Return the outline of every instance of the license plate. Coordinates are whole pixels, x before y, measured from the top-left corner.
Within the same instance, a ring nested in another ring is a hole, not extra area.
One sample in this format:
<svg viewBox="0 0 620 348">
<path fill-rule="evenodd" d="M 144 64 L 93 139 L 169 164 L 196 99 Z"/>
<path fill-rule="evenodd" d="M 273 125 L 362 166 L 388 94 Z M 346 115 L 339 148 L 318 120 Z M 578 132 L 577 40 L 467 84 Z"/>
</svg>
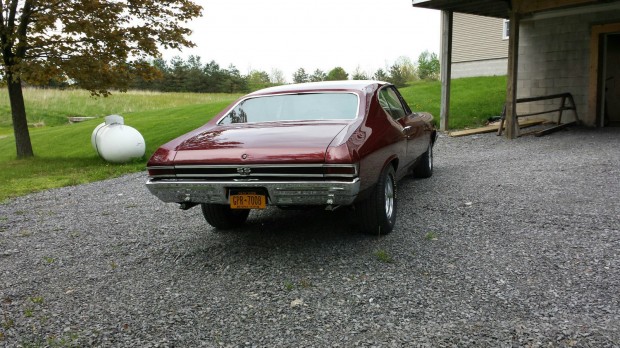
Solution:
<svg viewBox="0 0 620 348">
<path fill-rule="evenodd" d="M 230 205 L 231 209 L 266 209 L 266 196 L 258 194 L 235 194 L 230 196 Z"/>
</svg>

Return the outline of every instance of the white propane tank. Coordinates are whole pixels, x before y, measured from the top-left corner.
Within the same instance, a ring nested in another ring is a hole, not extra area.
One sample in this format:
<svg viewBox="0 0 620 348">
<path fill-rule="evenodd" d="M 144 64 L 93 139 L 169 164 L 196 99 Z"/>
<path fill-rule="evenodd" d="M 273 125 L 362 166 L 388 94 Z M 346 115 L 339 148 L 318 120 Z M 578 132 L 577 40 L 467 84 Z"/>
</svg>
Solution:
<svg viewBox="0 0 620 348">
<path fill-rule="evenodd" d="M 105 122 L 98 125 L 94 130 L 91 136 L 91 143 L 93 147 L 104 160 L 115 163 L 124 163 L 136 158 L 141 158 L 145 153 L 145 141 L 143 137 L 135 128 L 124 125 L 124 120 L 122 116 L 116 115 L 111 115 L 104 118 Z"/>
</svg>

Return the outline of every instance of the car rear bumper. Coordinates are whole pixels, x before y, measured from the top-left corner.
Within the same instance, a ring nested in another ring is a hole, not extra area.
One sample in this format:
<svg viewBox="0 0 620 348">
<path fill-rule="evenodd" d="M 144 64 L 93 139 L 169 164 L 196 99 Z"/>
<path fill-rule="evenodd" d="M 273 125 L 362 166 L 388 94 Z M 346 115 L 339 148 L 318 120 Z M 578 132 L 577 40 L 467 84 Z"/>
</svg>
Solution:
<svg viewBox="0 0 620 348">
<path fill-rule="evenodd" d="M 294 182 L 266 181 L 216 181 L 165 179 L 150 179 L 145 183 L 150 192 L 164 202 L 187 203 L 204 203 L 229 204 L 228 193 L 230 189 L 250 189 L 264 190 L 268 193 L 268 205 L 349 205 L 354 202 L 360 190 L 360 181 L 358 177 L 349 181 L 316 181 Z"/>
</svg>

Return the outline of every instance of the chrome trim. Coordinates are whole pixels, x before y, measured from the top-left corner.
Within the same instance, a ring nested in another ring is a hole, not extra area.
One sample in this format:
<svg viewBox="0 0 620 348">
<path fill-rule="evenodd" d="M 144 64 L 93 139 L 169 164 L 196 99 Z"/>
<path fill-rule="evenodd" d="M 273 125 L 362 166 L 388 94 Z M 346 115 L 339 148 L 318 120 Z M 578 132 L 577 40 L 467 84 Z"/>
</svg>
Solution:
<svg viewBox="0 0 620 348">
<path fill-rule="evenodd" d="M 359 164 L 285 164 L 281 165 L 265 164 L 258 164 L 254 165 L 188 165 L 166 166 L 157 166 L 147 167 L 147 170 L 154 169 L 176 170 L 174 174 L 167 174 L 150 176 L 150 178 L 239 178 L 262 177 L 302 178 L 356 178 L 359 174 Z M 319 173 L 315 174 L 295 173 L 258 173 L 252 172 L 252 169 L 278 169 L 282 170 L 291 169 L 302 169 L 304 168 L 311 168 L 315 169 L 322 168 L 352 168 L 354 171 L 350 174 L 333 174 Z M 220 170 L 224 170 L 228 169 L 232 173 L 179 173 L 179 171 L 188 170 L 202 170 L 207 170 L 211 169 Z M 247 168 L 250 171 L 244 174 L 239 173 L 239 170 Z"/>
<path fill-rule="evenodd" d="M 280 174 L 266 173 L 264 174 L 250 173 L 246 175 L 236 173 L 234 174 L 176 174 L 176 177 L 181 178 L 207 178 L 226 177 L 237 178 L 260 177 L 292 177 L 315 178 L 321 178 L 326 177 L 329 175 L 319 174 Z M 354 175 L 348 175 L 347 173 L 346 177 L 351 177 Z"/>
<path fill-rule="evenodd" d="M 151 166 L 147 167 L 147 170 L 152 169 L 175 169 L 175 166 L 173 165 L 169 166 Z"/>
<path fill-rule="evenodd" d="M 229 204 L 227 193 L 229 189 L 263 189 L 267 191 L 269 205 L 348 205 L 352 204 L 359 193 L 360 187 L 360 179 L 356 178 L 350 181 L 289 182 L 275 181 L 219 181 L 181 180 L 170 179 L 156 180 L 150 179 L 145 183 L 150 192 L 164 202 L 185 203 L 206 203 Z"/>
</svg>

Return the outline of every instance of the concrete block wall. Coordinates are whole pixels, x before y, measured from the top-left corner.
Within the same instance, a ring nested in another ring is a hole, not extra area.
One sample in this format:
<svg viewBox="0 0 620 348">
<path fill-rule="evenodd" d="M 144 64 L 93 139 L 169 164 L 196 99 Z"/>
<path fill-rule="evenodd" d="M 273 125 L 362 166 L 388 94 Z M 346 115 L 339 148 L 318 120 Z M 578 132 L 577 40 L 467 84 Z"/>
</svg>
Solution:
<svg viewBox="0 0 620 348">
<path fill-rule="evenodd" d="M 498 59 L 490 59 L 473 61 L 452 63 L 451 72 L 451 77 L 456 78 L 482 76 L 507 75 L 507 58 L 500 58 Z"/>
<path fill-rule="evenodd" d="M 548 95 L 568 92 L 573 95 L 579 114 L 585 116 L 588 109 L 589 60 L 590 52 L 590 34 L 592 25 L 597 24 L 620 22 L 620 10 L 618 10 L 542 19 L 522 20 L 520 30 L 518 79 L 517 84 L 518 98 Z M 559 106 L 560 99 L 519 104 L 516 112 L 520 113 L 537 112 L 552 109 Z M 564 112 L 563 121 L 570 121 L 574 119 L 573 112 Z M 553 120 L 557 120 L 557 113 L 544 115 Z"/>
</svg>

